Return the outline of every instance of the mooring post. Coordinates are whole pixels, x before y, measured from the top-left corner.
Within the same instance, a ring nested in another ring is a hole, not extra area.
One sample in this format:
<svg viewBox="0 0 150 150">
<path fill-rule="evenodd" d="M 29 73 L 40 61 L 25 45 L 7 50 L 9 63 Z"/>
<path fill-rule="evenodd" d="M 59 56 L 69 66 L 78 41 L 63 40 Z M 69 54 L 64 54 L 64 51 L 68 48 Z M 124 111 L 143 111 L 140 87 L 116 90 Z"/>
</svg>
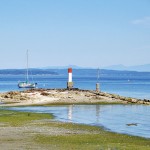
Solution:
<svg viewBox="0 0 150 150">
<path fill-rule="evenodd" d="M 99 92 L 100 90 L 100 84 L 98 83 L 96 83 L 96 92 Z"/>
<path fill-rule="evenodd" d="M 99 92 L 100 90 L 99 75 L 100 72 L 98 67 L 97 74 L 97 79 L 96 88 L 96 92 Z"/>
</svg>

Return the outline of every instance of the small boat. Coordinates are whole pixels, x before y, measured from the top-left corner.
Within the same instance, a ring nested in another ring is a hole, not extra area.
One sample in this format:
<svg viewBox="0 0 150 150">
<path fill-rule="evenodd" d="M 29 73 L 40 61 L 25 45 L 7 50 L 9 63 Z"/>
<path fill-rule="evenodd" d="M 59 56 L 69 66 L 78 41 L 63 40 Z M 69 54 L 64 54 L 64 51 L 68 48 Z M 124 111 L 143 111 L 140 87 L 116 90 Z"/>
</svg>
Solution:
<svg viewBox="0 0 150 150">
<path fill-rule="evenodd" d="M 19 88 L 36 88 L 37 84 L 38 83 L 32 83 L 25 81 L 27 82 L 19 82 L 18 85 Z"/>
<path fill-rule="evenodd" d="M 38 83 L 30 82 L 29 80 L 29 76 L 28 71 L 29 73 L 28 69 L 29 71 L 28 66 L 28 49 L 27 51 L 27 63 L 26 76 L 26 81 L 24 82 L 19 82 L 18 85 L 19 88 L 36 88 L 37 84 Z"/>
</svg>

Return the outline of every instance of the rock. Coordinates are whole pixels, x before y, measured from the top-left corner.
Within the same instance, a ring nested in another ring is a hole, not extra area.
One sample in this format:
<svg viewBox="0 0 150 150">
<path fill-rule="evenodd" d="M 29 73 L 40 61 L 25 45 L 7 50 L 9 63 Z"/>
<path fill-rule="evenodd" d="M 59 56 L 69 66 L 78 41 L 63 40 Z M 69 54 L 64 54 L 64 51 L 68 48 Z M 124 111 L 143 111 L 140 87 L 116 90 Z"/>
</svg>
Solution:
<svg viewBox="0 0 150 150">
<path fill-rule="evenodd" d="M 20 95 L 20 92 L 15 91 L 11 91 L 6 94 L 13 95 Z"/>
<path fill-rule="evenodd" d="M 141 100 L 137 102 L 140 104 L 144 104 L 144 102 L 145 101 Z"/>
<path fill-rule="evenodd" d="M 27 98 L 25 97 L 20 97 L 20 100 L 27 100 Z"/>
<path fill-rule="evenodd" d="M 41 95 L 45 96 L 49 96 L 49 93 L 45 92 L 41 92 Z"/>
<path fill-rule="evenodd" d="M 147 101 L 143 101 L 143 104 L 145 104 L 149 105 L 150 103 L 150 102 Z"/>
<path fill-rule="evenodd" d="M 139 101 L 136 99 L 132 99 L 131 102 L 133 103 L 137 103 Z"/>
<path fill-rule="evenodd" d="M 128 123 L 130 124 L 125 124 L 128 126 L 137 126 L 137 123 Z"/>
<path fill-rule="evenodd" d="M 85 94 L 86 97 L 90 97 L 92 95 L 88 94 Z"/>
<path fill-rule="evenodd" d="M 7 95 L 2 96 L 5 98 L 10 98 L 10 95 L 7 94 Z"/>
<path fill-rule="evenodd" d="M 101 93 L 103 92 L 99 93 L 100 96 L 105 96 L 105 93 Z"/>
<path fill-rule="evenodd" d="M 100 97 L 98 96 L 94 96 L 94 99 L 100 99 Z"/>
<path fill-rule="evenodd" d="M 132 98 L 128 98 L 130 97 L 124 99 L 127 100 L 125 101 L 132 102 Z"/>
<path fill-rule="evenodd" d="M 68 98 L 74 98 L 72 96 L 68 96 Z"/>
<path fill-rule="evenodd" d="M 144 99 L 144 102 L 150 102 L 150 100 Z"/>
<path fill-rule="evenodd" d="M 120 100 L 126 101 L 126 98 L 121 96 L 120 95 Z"/>
</svg>

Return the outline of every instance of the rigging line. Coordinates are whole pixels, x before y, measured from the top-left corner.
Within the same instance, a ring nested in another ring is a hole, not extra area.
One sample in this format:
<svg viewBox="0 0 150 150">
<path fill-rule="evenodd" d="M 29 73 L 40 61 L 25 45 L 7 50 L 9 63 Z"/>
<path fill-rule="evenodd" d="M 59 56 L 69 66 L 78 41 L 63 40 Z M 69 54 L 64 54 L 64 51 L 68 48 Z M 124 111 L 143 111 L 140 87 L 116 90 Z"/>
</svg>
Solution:
<svg viewBox="0 0 150 150">
<path fill-rule="evenodd" d="M 28 72 L 28 66 L 29 68 L 28 63 L 28 48 L 26 53 L 27 57 L 27 83 L 29 79 L 28 74 L 29 70 Z"/>
<path fill-rule="evenodd" d="M 99 83 L 100 73 L 100 69 L 98 67 L 97 72 L 97 83 Z"/>
</svg>

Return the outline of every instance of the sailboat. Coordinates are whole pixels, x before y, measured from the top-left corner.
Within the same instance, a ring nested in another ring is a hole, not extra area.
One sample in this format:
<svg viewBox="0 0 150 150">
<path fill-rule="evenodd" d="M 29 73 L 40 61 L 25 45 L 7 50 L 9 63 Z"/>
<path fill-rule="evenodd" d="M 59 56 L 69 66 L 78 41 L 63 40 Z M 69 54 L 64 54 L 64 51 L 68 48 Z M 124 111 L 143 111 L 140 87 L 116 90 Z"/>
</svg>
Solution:
<svg viewBox="0 0 150 150">
<path fill-rule="evenodd" d="M 38 83 L 30 82 L 29 80 L 29 76 L 28 63 L 28 49 L 27 51 L 27 62 L 26 75 L 26 81 L 22 82 L 19 82 L 18 85 L 19 88 L 36 88 L 37 84 Z"/>
</svg>

